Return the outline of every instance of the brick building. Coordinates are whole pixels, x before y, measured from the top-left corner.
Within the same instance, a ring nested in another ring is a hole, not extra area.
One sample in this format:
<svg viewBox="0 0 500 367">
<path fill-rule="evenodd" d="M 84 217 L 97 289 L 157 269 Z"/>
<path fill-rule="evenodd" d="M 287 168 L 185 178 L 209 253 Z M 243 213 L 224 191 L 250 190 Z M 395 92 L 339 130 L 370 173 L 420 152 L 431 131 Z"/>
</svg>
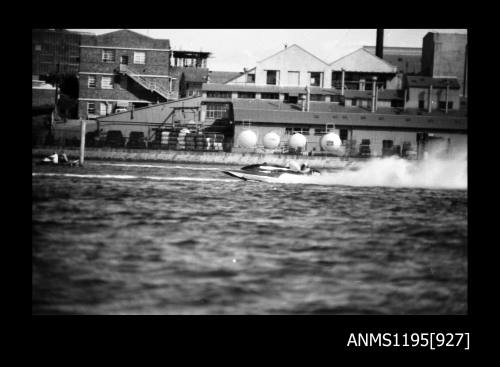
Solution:
<svg viewBox="0 0 500 367">
<path fill-rule="evenodd" d="M 154 39 L 129 30 L 120 30 L 100 35 L 82 35 L 80 49 L 79 94 L 79 115 L 83 118 L 90 119 L 132 108 L 145 106 L 178 98 L 173 89 L 170 68 L 170 43 L 168 39 Z"/>
<path fill-rule="evenodd" d="M 77 74 L 79 67 L 81 33 L 68 31 L 63 29 L 32 29 L 32 74 L 34 80 L 38 80 L 40 76 L 44 76 L 55 73 Z"/>
</svg>

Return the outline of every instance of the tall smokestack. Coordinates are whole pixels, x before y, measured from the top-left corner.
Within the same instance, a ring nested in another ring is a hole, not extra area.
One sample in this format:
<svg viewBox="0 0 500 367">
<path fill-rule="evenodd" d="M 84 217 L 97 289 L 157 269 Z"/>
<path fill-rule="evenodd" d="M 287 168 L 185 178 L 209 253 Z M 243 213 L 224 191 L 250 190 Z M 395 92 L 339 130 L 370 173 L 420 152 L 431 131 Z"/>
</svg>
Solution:
<svg viewBox="0 0 500 367">
<path fill-rule="evenodd" d="M 384 30 L 382 29 L 377 29 L 376 44 L 376 56 L 380 58 L 383 58 L 383 52 L 384 34 Z"/>
</svg>

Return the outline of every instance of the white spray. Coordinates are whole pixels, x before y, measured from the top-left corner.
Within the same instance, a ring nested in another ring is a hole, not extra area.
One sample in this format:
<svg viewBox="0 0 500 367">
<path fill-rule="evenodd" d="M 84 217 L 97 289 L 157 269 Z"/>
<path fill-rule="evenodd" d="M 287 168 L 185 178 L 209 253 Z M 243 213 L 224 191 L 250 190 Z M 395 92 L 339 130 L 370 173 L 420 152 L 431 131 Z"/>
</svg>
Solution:
<svg viewBox="0 0 500 367">
<path fill-rule="evenodd" d="M 302 176 L 290 175 L 282 176 L 281 182 L 292 183 L 301 183 L 327 185 L 370 186 L 403 187 L 452 189 L 467 189 L 467 147 L 462 147 L 446 154 L 443 149 L 436 149 L 426 154 L 424 159 L 416 161 L 408 160 L 397 157 L 375 158 L 362 162 L 357 162 L 338 172 L 323 171 L 321 176 Z"/>
</svg>

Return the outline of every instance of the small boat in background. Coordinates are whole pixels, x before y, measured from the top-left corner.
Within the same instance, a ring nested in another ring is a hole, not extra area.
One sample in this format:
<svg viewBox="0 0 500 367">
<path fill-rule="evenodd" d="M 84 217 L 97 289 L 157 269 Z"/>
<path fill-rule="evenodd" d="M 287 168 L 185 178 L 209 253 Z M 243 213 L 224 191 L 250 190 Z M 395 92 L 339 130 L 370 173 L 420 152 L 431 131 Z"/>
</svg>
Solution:
<svg viewBox="0 0 500 367">
<path fill-rule="evenodd" d="M 36 163 L 39 165 L 48 165 L 69 166 L 79 166 L 80 164 L 78 159 L 76 160 L 69 160 L 66 155 L 65 153 L 64 153 L 60 155 L 56 153 L 55 153 L 51 155 Z"/>
</svg>

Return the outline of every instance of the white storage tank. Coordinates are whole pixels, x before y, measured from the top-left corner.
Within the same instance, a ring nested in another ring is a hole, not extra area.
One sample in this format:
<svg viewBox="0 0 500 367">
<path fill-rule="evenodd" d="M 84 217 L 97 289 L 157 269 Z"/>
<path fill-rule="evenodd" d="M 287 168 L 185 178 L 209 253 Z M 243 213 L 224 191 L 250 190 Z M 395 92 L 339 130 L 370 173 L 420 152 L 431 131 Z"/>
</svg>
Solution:
<svg viewBox="0 0 500 367">
<path fill-rule="evenodd" d="M 334 151 L 341 147 L 342 143 L 340 137 L 336 134 L 332 132 L 325 135 L 321 138 L 320 144 L 323 149 L 329 151 Z"/>
<path fill-rule="evenodd" d="M 256 146 L 257 140 L 257 135 L 251 130 L 245 130 L 239 134 L 238 139 L 238 144 L 243 147 L 246 148 L 253 148 Z"/>
<path fill-rule="evenodd" d="M 303 135 L 299 133 L 296 133 L 292 135 L 289 141 L 289 146 L 294 149 L 298 149 L 299 148 L 303 149 L 305 146 L 307 142 L 307 140 L 304 135 Z"/>
<path fill-rule="evenodd" d="M 280 142 L 280 137 L 277 133 L 273 132 L 270 132 L 266 134 L 263 139 L 263 144 L 266 149 L 273 149 L 277 148 Z"/>
</svg>

